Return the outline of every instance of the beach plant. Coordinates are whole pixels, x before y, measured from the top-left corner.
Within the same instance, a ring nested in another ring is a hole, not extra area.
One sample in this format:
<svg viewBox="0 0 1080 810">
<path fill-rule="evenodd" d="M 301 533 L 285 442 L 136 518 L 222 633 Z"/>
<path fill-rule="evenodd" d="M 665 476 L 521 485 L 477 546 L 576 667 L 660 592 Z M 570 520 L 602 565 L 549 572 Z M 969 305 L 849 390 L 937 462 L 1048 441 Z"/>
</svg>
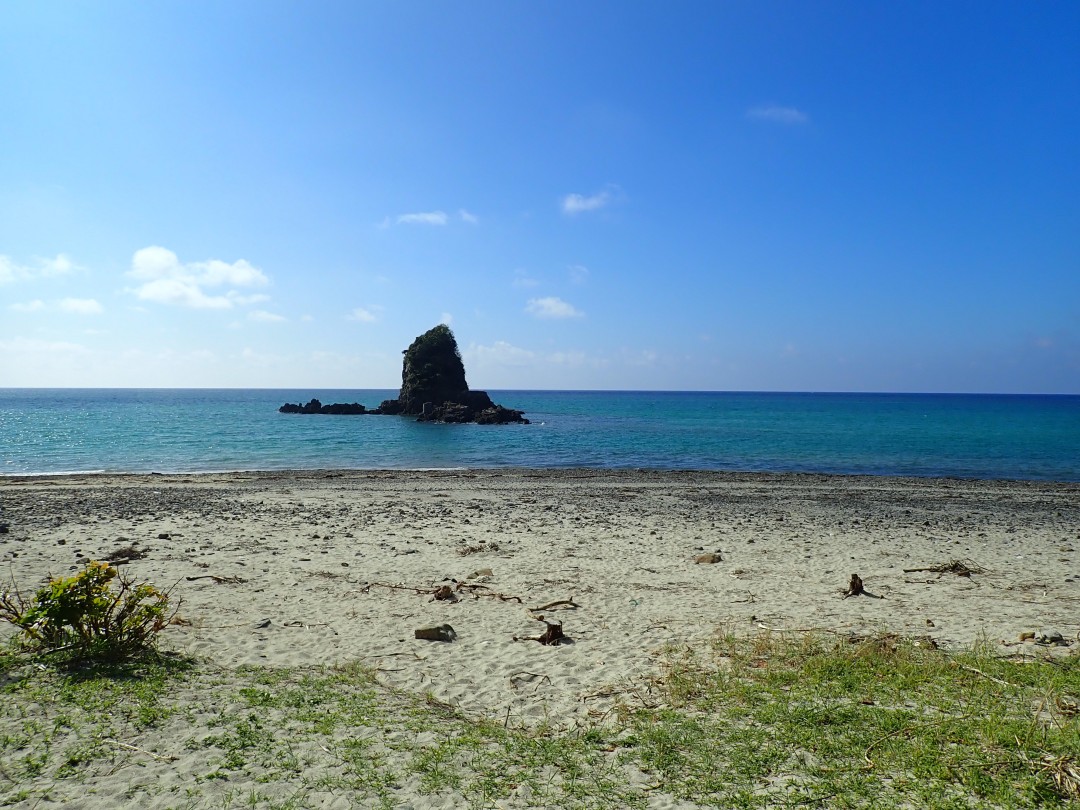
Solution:
<svg viewBox="0 0 1080 810">
<path fill-rule="evenodd" d="M 179 600 L 172 600 L 169 593 L 144 582 L 138 582 L 106 562 L 90 561 L 74 576 L 53 578 L 29 600 L 15 586 L 0 593 L 0 618 L 19 628 L 19 640 L 25 648 L 46 652 L 65 652 L 75 660 L 120 660 L 145 651 L 154 645 L 158 634 L 169 624 L 179 606 Z"/>
</svg>

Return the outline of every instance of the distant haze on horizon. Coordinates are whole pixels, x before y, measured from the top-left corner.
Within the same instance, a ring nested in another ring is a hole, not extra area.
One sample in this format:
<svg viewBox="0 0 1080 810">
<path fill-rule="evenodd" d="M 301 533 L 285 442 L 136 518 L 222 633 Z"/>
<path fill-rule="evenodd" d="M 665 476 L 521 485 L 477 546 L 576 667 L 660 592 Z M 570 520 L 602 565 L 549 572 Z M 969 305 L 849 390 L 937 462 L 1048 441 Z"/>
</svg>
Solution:
<svg viewBox="0 0 1080 810">
<path fill-rule="evenodd" d="M 428 328 L 447 322 L 459 341 L 470 386 L 494 390 L 605 390 L 1080 393 L 1080 3 L 695 2 L 416 3 L 165 0 L 151 4 L 107 1 L 95 4 L 11 2 L 0 14 L 0 387 L 397 389 L 403 349 Z"/>
</svg>

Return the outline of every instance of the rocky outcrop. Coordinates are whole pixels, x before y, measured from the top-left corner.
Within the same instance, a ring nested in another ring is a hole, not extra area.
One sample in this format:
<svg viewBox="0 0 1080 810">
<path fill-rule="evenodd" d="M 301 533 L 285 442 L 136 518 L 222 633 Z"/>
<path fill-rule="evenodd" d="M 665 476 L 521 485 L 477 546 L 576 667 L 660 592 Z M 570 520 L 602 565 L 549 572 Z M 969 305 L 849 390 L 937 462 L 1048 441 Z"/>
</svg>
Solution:
<svg viewBox="0 0 1080 810">
<path fill-rule="evenodd" d="M 528 423 L 522 412 L 496 405 L 484 391 L 469 390 L 461 357 L 454 335 L 448 326 L 440 324 L 415 339 L 404 353 L 401 388 L 397 399 L 384 401 L 379 408 L 380 412 L 414 415 L 421 421 L 489 424 Z"/>
<path fill-rule="evenodd" d="M 313 398 L 306 404 L 285 404 L 278 409 L 281 413 L 316 414 L 339 415 L 353 415 L 375 413 L 374 411 L 369 411 L 363 404 L 355 403 L 337 403 L 324 405 L 317 399 Z"/>
<path fill-rule="evenodd" d="M 397 399 L 385 400 L 376 408 L 369 410 L 359 403 L 323 405 L 317 398 L 304 405 L 285 404 L 278 410 L 283 413 L 318 414 L 351 414 L 411 415 L 422 421 L 453 423 L 501 424 L 516 423 L 529 424 L 522 411 L 509 409 L 494 403 L 485 391 L 469 391 L 462 360 L 454 335 L 446 325 L 439 325 L 415 339 L 404 353 L 401 388 Z"/>
<path fill-rule="evenodd" d="M 421 415 L 429 402 L 438 405 L 448 402 L 467 404 L 469 390 L 466 380 L 464 367 L 454 335 L 446 325 L 440 324 L 417 338 L 404 352 L 401 387 L 398 398 L 403 413 Z"/>
</svg>

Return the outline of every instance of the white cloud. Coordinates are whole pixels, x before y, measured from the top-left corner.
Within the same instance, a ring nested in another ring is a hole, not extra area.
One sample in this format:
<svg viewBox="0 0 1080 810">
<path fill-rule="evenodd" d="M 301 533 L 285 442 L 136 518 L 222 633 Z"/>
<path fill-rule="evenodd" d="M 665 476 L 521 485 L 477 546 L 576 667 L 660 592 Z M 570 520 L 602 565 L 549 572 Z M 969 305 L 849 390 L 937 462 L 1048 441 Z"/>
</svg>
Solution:
<svg viewBox="0 0 1080 810">
<path fill-rule="evenodd" d="M 489 367 L 514 366 L 520 367 L 532 364 L 538 358 L 534 352 L 514 346 L 506 341 L 496 341 L 492 346 L 471 345 L 465 354 L 471 366 L 474 362 L 478 365 Z"/>
<path fill-rule="evenodd" d="M 31 301 L 15 303 L 9 305 L 7 309 L 17 312 L 29 313 L 43 310 L 46 307 L 44 301 L 37 299 Z"/>
<path fill-rule="evenodd" d="M 139 299 L 158 303 L 204 309 L 227 309 L 268 300 L 264 294 L 242 295 L 235 287 L 258 287 L 267 285 L 270 281 L 263 272 L 242 259 L 232 263 L 214 259 L 203 262 L 181 263 L 175 253 L 160 246 L 152 246 L 136 251 L 132 260 L 132 268 L 128 275 L 143 282 L 134 292 Z M 229 288 L 218 294 L 208 294 L 204 288 Z"/>
<path fill-rule="evenodd" d="M 459 209 L 459 215 L 462 221 L 468 224 L 477 224 L 479 221 L 477 217 L 471 213 L 464 209 Z"/>
<path fill-rule="evenodd" d="M 571 215 L 597 210 L 606 206 L 613 200 L 611 191 L 605 190 L 589 196 L 585 196 L 575 193 L 568 194 L 562 201 L 562 209 L 564 213 Z"/>
<path fill-rule="evenodd" d="M 377 312 L 381 307 L 358 307 L 353 309 L 349 316 L 349 320 L 352 320 L 365 323 L 372 323 L 377 322 L 378 318 Z"/>
<path fill-rule="evenodd" d="M 451 326 L 453 318 L 452 314 L 445 312 L 441 315 L 439 323 L 444 325 Z"/>
<path fill-rule="evenodd" d="M 794 107 L 775 105 L 761 105 L 747 111 L 746 116 L 751 119 L 765 121 L 787 125 L 799 125 L 807 123 L 809 119 L 807 115 Z"/>
<path fill-rule="evenodd" d="M 59 308 L 65 312 L 83 315 L 93 315 L 100 314 L 104 311 L 102 305 L 94 299 L 63 298 L 58 304 Z"/>
<path fill-rule="evenodd" d="M 54 258 L 50 259 L 42 258 L 35 258 L 32 264 L 26 265 L 17 263 L 6 255 L 0 255 L 0 284 L 64 275 L 81 268 L 72 263 L 70 259 L 64 254 L 59 254 Z"/>
<path fill-rule="evenodd" d="M 440 211 L 410 213 L 398 215 L 396 219 L 396 224 L 413 224 L 445 226 L 448 222 L 448 216 L 444 211 Z"/>
<path fill-rule="evenodd" d="M 287 320 L 284 316 L 263 310 L 255 310 L 248 314 L 249 320 L 266 323 L 272 323 L 283 322 Z"/>
<path fill-rule="evenodd" d="M 537 318 L 546 319 L 563 319 L 583 317 L 584 313 L 578 310 L 572 305 L 557 297 L 531 298 L 526 305 L 525 311 Z"/>
</svg>

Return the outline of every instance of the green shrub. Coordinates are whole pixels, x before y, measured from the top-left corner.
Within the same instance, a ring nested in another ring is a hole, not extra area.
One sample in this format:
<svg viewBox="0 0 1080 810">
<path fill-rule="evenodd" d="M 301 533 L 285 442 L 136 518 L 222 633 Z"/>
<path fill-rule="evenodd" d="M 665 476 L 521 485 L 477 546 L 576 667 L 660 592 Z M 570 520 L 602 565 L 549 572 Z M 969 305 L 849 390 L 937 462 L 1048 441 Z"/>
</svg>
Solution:
<svg viewBox="0 0 1080 810">
<path fill-rule="evenodd" d="M 175 615 L 179 600 L 172 605 L 169 594 L 146 583 L 135 582 L 107 563 L 92 561 L 74 576 L 55 578 L 38 590 L 32 601 L 26 601 L 17 589 L 0 593 L 0 618 L 20 628 L 20 640 L 28 648 L 50 652 L 68 651 L 76 658 L 115 660 L 125 658 L 152 647 L 158 633 L 166 627 Z"/>
</svg>

